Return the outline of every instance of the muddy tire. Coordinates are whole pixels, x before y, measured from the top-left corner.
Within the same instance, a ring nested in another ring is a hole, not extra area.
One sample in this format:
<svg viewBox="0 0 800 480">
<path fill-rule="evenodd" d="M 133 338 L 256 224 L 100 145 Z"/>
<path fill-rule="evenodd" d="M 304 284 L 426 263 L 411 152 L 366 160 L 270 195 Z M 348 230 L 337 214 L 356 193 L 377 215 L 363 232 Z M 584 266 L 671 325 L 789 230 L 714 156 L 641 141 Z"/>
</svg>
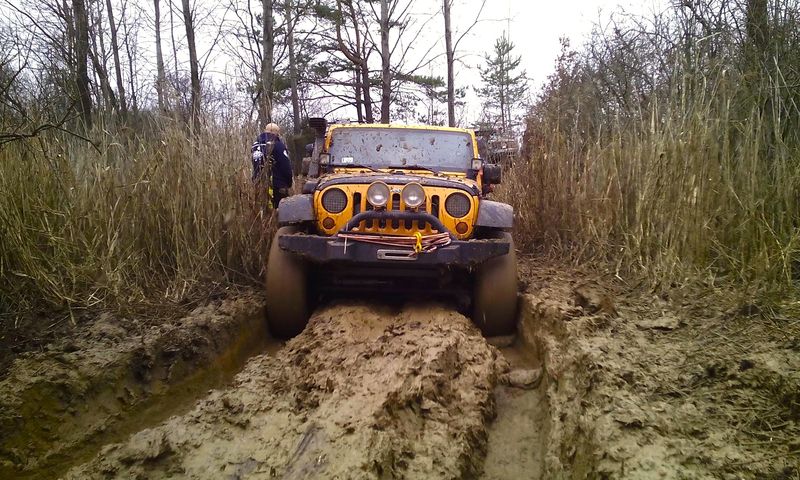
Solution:
<svg viewBox="0 0 800 480">
<path fill-rule="evenodd" d="M 294 227 L 280 227 L 276 233 L 271 244 L 266 271 L 266 305 L 267 321 L 272 335 L 281 338 L 290 338 L 300 333 L 305 327 L 308 321 L 308 288 L 307 269 L 305 263 L 298 257 L 281 249 L 278 240 L 282 235 L 297 233 L 298 229 Z"/>
<path fill-rule="evenodd" d="M 508 254 L 490 260 L 477 268 L 474 280 L 473 293 L 473 321 L 482 331 L 485 336 L 509 335 L 515 331 L 516 323 L 518 282 L 517 277 L 517 260 L 513 240 L 510 234 L 506 232 L 496 232 L 486 238 L 504 239 L 510 242 L 510 250 Z"/>
</svg>

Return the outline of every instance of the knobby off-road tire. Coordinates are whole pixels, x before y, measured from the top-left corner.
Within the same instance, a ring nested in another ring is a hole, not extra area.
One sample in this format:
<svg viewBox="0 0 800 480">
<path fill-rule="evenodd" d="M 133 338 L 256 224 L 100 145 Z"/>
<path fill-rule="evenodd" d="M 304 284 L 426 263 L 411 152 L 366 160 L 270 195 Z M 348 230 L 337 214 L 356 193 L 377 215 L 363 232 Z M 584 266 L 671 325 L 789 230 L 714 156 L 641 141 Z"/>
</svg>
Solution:
<svg viewBox="0 0 800 480">
<path fill-rule="evenodd" d="M 281 249 L 279 245 L 279 238 L 283 235 L 292 234 L 298 232 L 298 227 L 280 227 L 276 233 L 271 244 L 266 271 L 266 309 L 268 325 L 272 334 L 280 338 L 290 338 L 300 333 L 305 327 L 308 321 L 308 289 L 307 268 L 302 259 Z"/>
<path fill-rule="evenodd" d="M 518 283 L 517 276 L 517 260 L 513 240 L 510 233 L 504 232 L 495 232 L 485 237 L 507 240 L 510 244 L 509 253 L 503 256 L 494 258 L 479 266 L 475 274 L 473 290 L 473 320 L 486 336 L 510 335 L 515 331 L 516 323 Z"/>
</svg>

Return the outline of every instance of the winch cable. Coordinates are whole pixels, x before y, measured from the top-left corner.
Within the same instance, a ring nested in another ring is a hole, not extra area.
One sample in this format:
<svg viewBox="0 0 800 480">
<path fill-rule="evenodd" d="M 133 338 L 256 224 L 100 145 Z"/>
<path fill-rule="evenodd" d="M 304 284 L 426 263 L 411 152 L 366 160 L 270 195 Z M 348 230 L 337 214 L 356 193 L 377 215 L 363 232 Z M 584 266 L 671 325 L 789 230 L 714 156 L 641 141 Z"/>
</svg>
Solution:
<svg viewBox="0 0 800 480">
<path fill-rule="evenodd" d="M 423 235 L 417 231 L 414 236 L 384 235 L 346 232 L 348 233 L 339 233 L 337 237 L 345 240 L 345 243 L 350 240 L 387 246 L 392 247 L 402 247 L 411 249 L 411 254 L 428 253 L 435 251 L 436 249 L 450 244 L 452 240 L 450 233 L 438 233 L 427 235 Z"/>
</svg>

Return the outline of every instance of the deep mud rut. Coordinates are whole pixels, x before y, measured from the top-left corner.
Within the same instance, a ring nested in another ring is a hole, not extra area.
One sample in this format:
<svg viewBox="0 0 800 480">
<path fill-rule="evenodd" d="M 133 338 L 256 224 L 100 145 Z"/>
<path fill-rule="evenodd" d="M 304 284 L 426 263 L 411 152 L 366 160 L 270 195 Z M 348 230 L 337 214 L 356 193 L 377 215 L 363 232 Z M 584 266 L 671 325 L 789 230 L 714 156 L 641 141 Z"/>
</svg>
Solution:
<svg viewBox="0 0 800 480">
<path fill-rule="evenodd" d="M 318 309 L 304 332 L 284 345 L 269 340 L 264 329 L 262 298 L 249 295 L 199 309 L 182 320 L 140 332 L 119 320 L 101 317 L 86 333 L 54 345 L 49 352 L 18 358 L 0 385 L 0 478 L 338 478 L 342 479 L 437 478 L 526 479 L 563 478 L 800 479 L 800 324 L 791 312 L 752 315 L 756 308 L 727 305 L 717 297 L 668 299 L 563 266 L 538 265 L 529 261 L 523 267 L 526 287 L 521 296 L 517 336 L 485 340 L 469 320 L 445 305 L 413 303 L 398 308 L 375 304 L 337 303 Z"/>
<path fill-rule="evenodd" d="M 29 353 L 16 359 L 0 382 L 0 478 L 56 478 L 73 465 L 90 460 L 104 444 L 123 440 L 146 425 L 157 424 L 172 415 L 187 410 L 210 389 L 226 385 L 241 368 L 246 359 L 257 352 L 277 349 L 276 343 L 269 340 L 264 323 L 263 299 L 256 295 L 244 294 L 230 300 L 198 308 L 186 317 L 157 323 L 103 316 L 71 335 L 50 344 L 45 352 Z"/>
<path fill-rule="evenodd" d="M 495 411 L 493 393 L 498 377 L 509 369 L 495 348 L 487 344 L 468 319 L 439 305 L 425 305 L 393 310 L 363 305 L 335 305 L 316 312 L 305 331 L 276 354 L 253 357 L 230 389 L 213 393 L 186 415 L 175 417 L 158 427 L 137 433 L 126 443 L 107 447 L 95 460 L 70 472 L 67 478 L 114 477 L 162 478 L 172 475 L 200 478 L 474 478 L 481 472 L 487 444 L 487 426 Z"/>
</svg>

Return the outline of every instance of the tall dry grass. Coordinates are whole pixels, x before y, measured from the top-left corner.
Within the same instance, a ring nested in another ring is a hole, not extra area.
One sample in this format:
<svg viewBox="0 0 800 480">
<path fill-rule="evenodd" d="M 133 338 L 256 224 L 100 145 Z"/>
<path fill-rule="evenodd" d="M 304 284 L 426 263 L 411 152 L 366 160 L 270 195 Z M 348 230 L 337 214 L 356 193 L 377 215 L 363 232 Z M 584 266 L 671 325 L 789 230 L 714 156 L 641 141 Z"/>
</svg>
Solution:
<svg viewBox="0 0 800 480">
<path fill-rule="evenodd" d="M 184 129 L 159 123 L 148 128 L 147 139 L 129 133 L 117 135 L 97 131 L 92 137 L 101 139 L 97 149 L 80 140 L 59 134 L 9 145 L 0 150 L 0 312 L 17 316 L 56 311 L 73 313 L 90 307 L 120 309 L 191 302 L 197 297 L 233 284 L 258 283 L 269 233 L 269 213 L 261 209 L 264 204 L 251 183 L 247 154 L 251 133 L 238 128 L 213 127 L 200 136 L 187 135 Z"/>
<path fill-rule="evenodd" d="M 616 270 L 646 272 L 662 282 L 680 282 L 689 275 L 723 276 L 745 286 L 789 286 L 797 281 L 800 262 L 800 114 L 797 103 L 800 57 L 784 44 L 767 53 L 768 63 L 751 63 L 736 42 L 708 46 L 680 43 L 688 36 L 683 24 L 654 27 L 655 21 L 649 24 L 653 35 L 676 38 L 671 51 L 666 47 L 650 50 L 652 42 L 641 43 L 641 27 L 633 39 L 617 31 L 615 39 L 593 37 L 592 49 L 606 41 L 600 62 L 596 51 L 566 52 L 528 119 L 527 154 L 509 173 L 499 195 L 516 206 L 518 242 L 525 248 L 563 252 L 579 260 L 600 258 L 615 265 Z M 772 25 L 797 41 L 800 31 L 794 15 L 789 24 Z M 637 91 L 627 97 L 609 94 L 619 85 Z M 648 77 L 637 83 L 636 70 L 646 71 Z"/>
</svg>

